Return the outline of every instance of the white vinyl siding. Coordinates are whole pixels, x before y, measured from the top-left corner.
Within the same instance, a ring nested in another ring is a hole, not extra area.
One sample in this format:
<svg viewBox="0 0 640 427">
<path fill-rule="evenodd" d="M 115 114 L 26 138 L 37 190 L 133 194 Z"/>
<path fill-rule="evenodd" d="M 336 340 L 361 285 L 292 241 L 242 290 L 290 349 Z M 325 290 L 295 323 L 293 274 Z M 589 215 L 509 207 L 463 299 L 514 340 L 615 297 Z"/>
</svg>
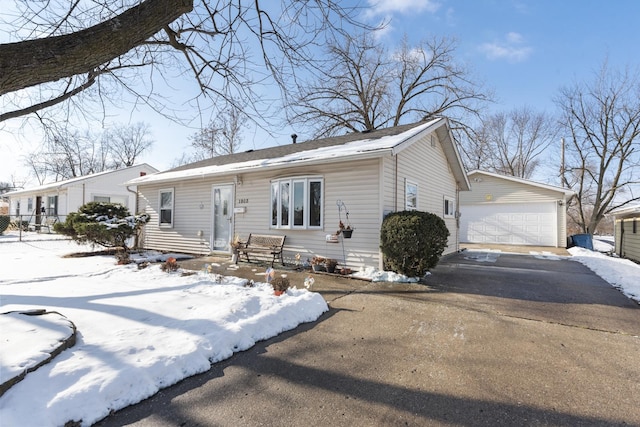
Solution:
<svg viewBox="0 0 640 427">
<path fill-rule="evenodd" d="M 174 193 L 173 228 L 158 227 L 160 199 L 160 190 L 165 188 L 164 185 L 139 187 L 139 208 L 144 212 L 150 215 L 150 220 L 144 228 L 142 245 L 147 248 L 197 254 L 208 254 L 211 250 L 210 245 L 212 221 L 211 204 L 212 182 L 196 181 L 198 182 L 176 182 L 173 187 Z"/>
<path fill-rule="evenodd" d="M 409 147 L 399 152 L 397 158 L 391 157 L 384 158 L 383 177 L 384 181 L 383 185 L 385 197 L 383 210 L 386 213 L 405 209 L 405 181 L 416 183 L 418 187 L 417 202 L 417 210 L 431 212 L 443 218 L 450 234 L 445 254 L 455 252 L 458 248 L 458 227 L 456 219 L 452 217 L 444 218 L 443 211 L 443 197 L 456 200 L 457 184 L 448 167 L 448 163 L 436 134 L 429 134 L 424 136 Z M 432 146 L 432 136 L 435 144 Z"/>
<path fill-rule="evenodd" d="M 636 262 L 640 262 L 640 216 L 630 218 L 616 219 L 615 224 L 615 251 L 619 256 L 630 259 Z"/>
<path fill-rule="evenodd" d="M 256 171 L 242 175 L 242 185 L 238 184 L 235 188 L 236 207 L 243 208 L 245 212 L 235 214 L 235 225 L 234 234 L 245 240 L 250 233 L 286 235 L 284 256 L 287 261 L 293 262 L 298 252 L 303 261 L 316 255 L 338 259 L 342 264 L 343 260 L 342 244 L 326 243 L 326 235 L 338 231 L 339 215 L 336 200 L 342 200 L 347 206 L 350 213 L 349 219 L 355 230 L 352 238 L 344 241 L 344 255 L 349 266 L 379 266 L 380 190 L 378 175 L 380 164 L 379 159 L 372 159 L 314 166 L 294 167 L 279 171 Z M 157 227 L 159 190 L 165 187 L 160 184 L 139 186 L 140 207 L 152 217 L 144 232 L 144 247 L 152 249 L 201 254 L 208 254 L 211 223 L 211 185 L 233 182 L 233 175 L 209 180 L 195 180 L 176 182 L 174 186 L 174 228 L 164 229 Z M 271 227 L 271 182 L 276 178 L 322 176 L 324 203 L 322 210 L 322 227 L 314 229 L 275 229 Z M 198 230 L 203 230 L 203 238 L 198 237 Z"/>
</svg>

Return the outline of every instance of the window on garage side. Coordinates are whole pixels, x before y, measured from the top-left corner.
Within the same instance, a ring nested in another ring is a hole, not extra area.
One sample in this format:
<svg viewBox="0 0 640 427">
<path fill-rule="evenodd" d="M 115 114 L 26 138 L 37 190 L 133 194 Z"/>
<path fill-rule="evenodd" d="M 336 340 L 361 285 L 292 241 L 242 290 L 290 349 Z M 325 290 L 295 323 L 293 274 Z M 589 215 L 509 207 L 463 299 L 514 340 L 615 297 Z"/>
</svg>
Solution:
<svg viewBox="0 0 640 427">
<path fill-rule="evenodd" d="M 443 214 L 444 218 L 451 218 L 455 217 L 455 202 L 453 198 L 445 196 L 443 200 Z"/>
<path fill-rule="evenodd" d="M 320 178 L 300 177 L 302 178 L 284 178 L 271 181 L 271 228 L 296 229 L 306 229 L 321 228 L 322 224 L 322 186 L 323 180 Z"/>
<path fill-rule="evenodd" d="M 418 207 L 418 202 L 417 198 L 418 194 L 418 186 L 417 184 L 407 180 L 405 180 L 405 210 L 416 210 Z"/>
<path fill-rule="evenodd" d="M 164 227 L 172 227 L 173 225 L 174 217 L 173 213 L 174 209 L 174 189 L 172 188 L 170 189 L 163 189 L 159 191 L 159 226 Z"/>
</svg>

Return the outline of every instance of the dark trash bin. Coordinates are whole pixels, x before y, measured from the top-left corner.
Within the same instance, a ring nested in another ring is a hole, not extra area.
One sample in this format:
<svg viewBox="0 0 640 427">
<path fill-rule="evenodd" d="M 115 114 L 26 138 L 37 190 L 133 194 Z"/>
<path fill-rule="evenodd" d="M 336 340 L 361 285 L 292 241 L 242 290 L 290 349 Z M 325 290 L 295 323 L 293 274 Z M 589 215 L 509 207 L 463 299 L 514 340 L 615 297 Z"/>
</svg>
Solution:
<svg viewBox="0 0 640 427">
<path fill-rule="evenodd" d="M 577 246 L 594 251 L 593 243 L 593 239 L 591 234 L 577 234 L 571 236 L 571 241 L 573 246 Z"/>
</svg>

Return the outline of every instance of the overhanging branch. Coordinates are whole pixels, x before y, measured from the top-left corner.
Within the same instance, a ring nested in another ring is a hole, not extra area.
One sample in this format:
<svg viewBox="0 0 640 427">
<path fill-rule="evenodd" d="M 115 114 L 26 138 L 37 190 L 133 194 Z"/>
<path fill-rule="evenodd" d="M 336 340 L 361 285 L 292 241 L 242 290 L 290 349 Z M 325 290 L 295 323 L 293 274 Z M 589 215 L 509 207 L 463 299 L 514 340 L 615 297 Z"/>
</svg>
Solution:
<svg viewBox="0 0 640 427">
<path fill-rule="evenodd" d="M 0 44 L 0 95 L 63 78 L 90 72 L 101 65 L 127 52 L 155 34 L 168 24 L 193 9 L 193 0 L 146 0 L 140 4 L 107 21 L 81 31 L 65 35 L 5 44 Z"/>
</svg>

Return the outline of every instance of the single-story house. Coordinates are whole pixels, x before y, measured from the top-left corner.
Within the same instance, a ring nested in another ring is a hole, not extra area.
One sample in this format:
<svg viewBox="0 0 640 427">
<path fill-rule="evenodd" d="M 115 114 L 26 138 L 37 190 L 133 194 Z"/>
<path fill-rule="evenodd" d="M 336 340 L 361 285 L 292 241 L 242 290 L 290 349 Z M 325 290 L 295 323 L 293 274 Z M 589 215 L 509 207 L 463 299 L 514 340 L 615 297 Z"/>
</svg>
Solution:
<svg viewBox="0 0 640 427">
<path fill-rule="evenodd" d="M 460 241 L 466 243 L 524 245 L 559 247 L 567 247 L 567 202 L 575 192 L 564 188 L 539 183 L 511 176 L 505 176 L 489 172 L 475 170 L 468 173 L 471 191 L 460 194 Z"/>
<path fill-rule="evenodd" d="M 640 263 L 640 205 L 634 205 L 618 209 L 613 212 L 614 218 L 614 231 L 615 253 L 624 258 L 627 258 Z"/>
<path fill-rule="evenodd" d="M 286 236 L 284 258 L 290 262 L 302 262 L 315 256 L 333 258 L 353 269 L 366 266 L 380 267 L 379 235 L 381 223 L 388 213 L 410 209 L 432 212 L 443 217 L 450 231 L 447 253 L 458 251 L 458 234 L 457 215 L 458 193 L 470 189 L 447 118 L 437 118 L 429 121 L 378 130 L 297 143 L 292 134 L 293 143 L 217 157 L 128 181 L 138 187 L 139 207 L 152 217 L 145 227 L 142 246 L 152 249 L 201 254 L 230 254 L 232 239 L 237 236 L 244 241 L 251 234 Z M 354 228 L 352 239 L 334 238 L 341 222 Z"/>
<path fill-rule="evenodd" d="M 146 163 L 125 168 L 110 171 L 106 171 L 52 183 L 9 192 L 4 195 L 10 198 L 10 216 L 21 216 L 23 221 L 27 221 L 31 224 L 40 224 L 43 216 L 57 218 L 63 222 L 67 214 L 77 211 L 83 204 L 93 201 L 120 203 L 128 208 L 134 214 L 136 210 L 136 189 L 122 185 L 127 181 L 137 177 L 158 172 L 159 171 Z"/>
</svg>

